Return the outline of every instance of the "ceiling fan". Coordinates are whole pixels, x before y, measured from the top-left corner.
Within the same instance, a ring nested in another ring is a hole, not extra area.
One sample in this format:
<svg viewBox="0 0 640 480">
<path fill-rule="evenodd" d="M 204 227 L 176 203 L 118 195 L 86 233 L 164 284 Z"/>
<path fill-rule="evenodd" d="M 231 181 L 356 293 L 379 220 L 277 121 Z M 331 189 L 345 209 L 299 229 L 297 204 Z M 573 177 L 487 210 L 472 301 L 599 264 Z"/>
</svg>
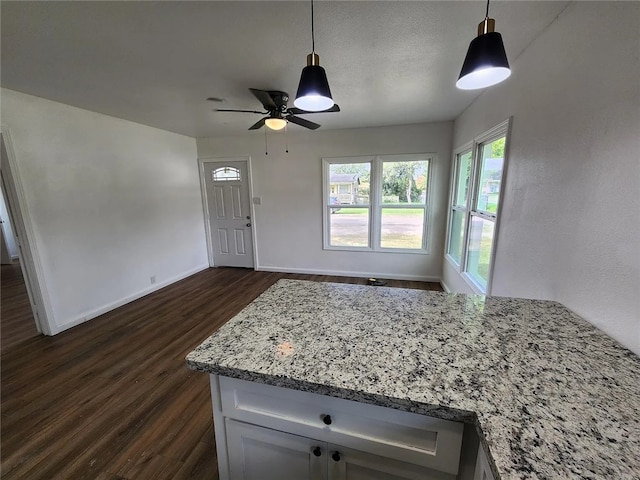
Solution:
<svg viewBox="0 0 640 480">
<path fill-rule="evenodd" d="M 249 88 L 253 95 L 259 100 L 266 111 L 227 109 L 216 109 L 216 111 L 223 112 L 237 112 L 261 114 L 266 116 L 250 127 L 249 130 L 253 130 L 258 129 L 265 125 L 274 130 L 279 130 L 285 127 L 288 121 L 306 128 L 314 130 L 320 127 L 320 125 L 297 116 L 301 114 L 335 112 L 340 112 L 339 106 L 334 104 L 332 108 L 318 112 L 312 112 L 293 107 L 289 109 L 287 105 L 290 96 L 285 92 L 272 90 L 267 91 L 257 89 Z M 207 99 L 211 101 L 218 100 L 212 97 Z"/>
</svg>

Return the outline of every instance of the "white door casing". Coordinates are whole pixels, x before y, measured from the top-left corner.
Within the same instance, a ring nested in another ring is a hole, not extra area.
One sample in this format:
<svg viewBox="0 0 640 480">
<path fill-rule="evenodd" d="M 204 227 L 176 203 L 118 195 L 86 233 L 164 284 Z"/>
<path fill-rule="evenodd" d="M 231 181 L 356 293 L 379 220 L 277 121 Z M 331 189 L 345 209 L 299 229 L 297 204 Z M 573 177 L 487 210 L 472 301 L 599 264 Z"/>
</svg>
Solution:
<svg viewBox="0 0 640 480">
<path fill-rule="evenodd" d="M 253 226 L 250 198 L 250 187 L 249 164 L 247 159 L 230 158 L 226 159 L 217 159 L 201 160 L 201 174 L 203 178 L 203 191 L 207 240 L 209 250 L 211 266 L 225 266 L 249 268 L 255 268 L 252 230 Z"/>
<path fill-rule="evenodd" d="M 6 197 L 6 204 L 14 234 L 21 268 L 37 331 L 46 335 L 52 335 L 59 333 L 54 318 L 37 247 L 33 238 L 35 237 L 31 220 L 26 204 L 25 196 L 21 181 L 9 130 L 5 125 L 0 125 L 1 132 L 0 139 L 2 155 L 0 180 Z"/>
</svg>

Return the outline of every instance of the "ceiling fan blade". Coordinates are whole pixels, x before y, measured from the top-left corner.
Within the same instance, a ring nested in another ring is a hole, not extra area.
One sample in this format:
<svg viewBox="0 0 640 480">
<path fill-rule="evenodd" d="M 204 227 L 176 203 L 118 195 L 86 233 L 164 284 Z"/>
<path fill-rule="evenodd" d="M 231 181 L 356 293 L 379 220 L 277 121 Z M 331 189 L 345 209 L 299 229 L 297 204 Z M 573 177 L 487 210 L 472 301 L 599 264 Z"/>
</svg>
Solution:
<svg viewBox="0 0 640 480">
<path fill-rule="evenodd" d="M 252 110 L 248 110 L 230 109 L 217 109 L 214 111 L 223 112 L 236 112 L 251 113 L 262 114 L 264 115 L 268 113 L 269 112 L 264 112 Z"/>
<path fill-rule="evenodd" d="M 265 120 L 270 117 L 266 117 L 264 118 L 263 118 L 250 127 L 248 130 L 255 130 L 260 128 L 265 125 Z"/>
<path fill-rule="evenodd" d="M 320 127 L 320 125 L 316 123 L 309 121 L 308 120 L 291 115 L 290 115 L 285 119 L 290 122 L 304 127 L 310 129 L 314 130 Z"/>
<path fill-rule="evenodd" d="M 276 105 L 268 92 L 262 90 L 250 88 L 249 89 L 253 94 L 262 104 L 267 111 L 271 111 L 277 109 Z"/>
<path fill-rule="evenodd" d="M 293 107 L 286 110 L 288 112 L 295 115 L 304 114 L 322 113 L 337 112 L 341 112 L 340 107 L 336 104 L 335 103 L 332 107 L 326 110 L 314 112 L 310 111 L 308 111 Z"/>
</svg>

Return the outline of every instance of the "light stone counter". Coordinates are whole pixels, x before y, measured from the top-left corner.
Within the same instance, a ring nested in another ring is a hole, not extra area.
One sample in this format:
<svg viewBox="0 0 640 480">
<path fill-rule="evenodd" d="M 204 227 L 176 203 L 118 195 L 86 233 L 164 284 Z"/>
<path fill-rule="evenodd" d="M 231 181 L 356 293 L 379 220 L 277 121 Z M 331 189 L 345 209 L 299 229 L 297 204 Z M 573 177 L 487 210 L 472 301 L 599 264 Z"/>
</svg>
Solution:
<svg viewBox="0 0 640 480">
<path fill-rule="evenodd" d="M 475 424 L 498 479 L 640 479 L 640 358 L 557 302 L 462 295 L 393 288 L 288 280 L 280 280 L 186 357 L 190 369 L 400 409 Z"/>
</svg>

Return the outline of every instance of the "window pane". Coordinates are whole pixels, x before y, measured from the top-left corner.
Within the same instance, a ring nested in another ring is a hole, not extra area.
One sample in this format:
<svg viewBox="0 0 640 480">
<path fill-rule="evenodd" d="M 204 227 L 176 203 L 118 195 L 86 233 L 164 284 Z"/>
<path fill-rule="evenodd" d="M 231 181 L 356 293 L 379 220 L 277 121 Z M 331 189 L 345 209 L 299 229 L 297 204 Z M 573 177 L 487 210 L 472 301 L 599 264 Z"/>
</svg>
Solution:
<svg viewBox="0 0 640 480">
<path fill-rule="evenodd" d="M 471 227 L 470 231 L 467 264 L 467 271 L 474 280 L 485 289 L 489 278 L 489 269 L 491 258 L 491 253 L 494 231 L 494 222 L 482 218 L 477 216 L 471 216 Z"/>
<path fill-rule="evenodd" d="M 342 246 L 365 247 L 369 247 L 369 208 L 333 208 L 330 209 L 330 220 L 329 243 L 332 246 Z"/>
<path fill-rule="evenodd" d="M 503 168 L 505 136 L 490 143 L 481 146 L 481 160 L 480 179 L 478 185 L 478 195 L 476 209 L 482 211 L 497 214 L 500 188 Z"/>
<path fill-rule="evenodd" d="M 395 162 L 387 161 L 383 162 L 382 195 L 382 204 L 426 204 L 426 200 L 428 179 L 428 160 L 422 160 L 420 161 L 407 161 Z"/>
<path fill-rule="evenodd" d="M 458 165 L 456 177 L 454 205 L 461 206 L 466 206 L 467 202 L 467 198 L 472 161 L 472 152 L 470 151 L 458 155 Z"/>
<path fill-rule="evenodd" d="M 223 167 L 215 169 L 212 173 L 214 181 L 237 181 L 241 179 L 240 174 L 240 170 L 236 168 L 232 167 Z"/>
<path fill-rule="evenodd" d="M 450 234 L 449 249 L 448 253 L 459 265 L 461 261 L 464 237 L 464 232 L 466 213 L 465 211 L 453 210 L 451 218 Z"/>
<path fill-rule="evenodd" d="M 368 205 L 370 201 L 369 199 L 370 185 L 370 177 L 371 163 L 353 163 L 351 164 L 330 164 L 329 169 L 329 201 L 330 205 Z"/>
<path fill-rule="evenodd" d="M 423 208 L 383 208 L 381 219 L 381 248 L 388 248 L 411 249 L 421 249 L 423 244 L 424 218 L 425 212 Z"/>
</svg>

